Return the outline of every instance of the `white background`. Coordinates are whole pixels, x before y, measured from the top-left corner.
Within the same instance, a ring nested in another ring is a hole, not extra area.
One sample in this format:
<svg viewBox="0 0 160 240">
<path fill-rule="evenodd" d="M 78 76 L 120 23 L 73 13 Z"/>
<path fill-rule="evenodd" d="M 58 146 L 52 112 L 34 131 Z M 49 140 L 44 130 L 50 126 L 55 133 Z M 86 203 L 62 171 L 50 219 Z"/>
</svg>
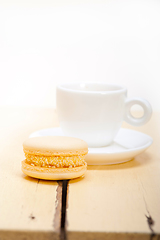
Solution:
<svg viewBox="0 0 160 240">
<path fill-rule="evenodd" d="M 150 0 L 133 0 L 123 1 L 119 0 L 93 1 L 69 1 L 50 1 L 46 0 L 14 1 L 0 0 L 0 106 L 21 106 L 56 107 L 55 92 L 57 83 L 68 82 L 94 81 L 99 82 L 118 83 L 128 87 L 128 96 L 132 97 L 136 96 L 145 98 L 149 100 L 154 110 L 160 110 L 160 1 Z"/>
</svg>

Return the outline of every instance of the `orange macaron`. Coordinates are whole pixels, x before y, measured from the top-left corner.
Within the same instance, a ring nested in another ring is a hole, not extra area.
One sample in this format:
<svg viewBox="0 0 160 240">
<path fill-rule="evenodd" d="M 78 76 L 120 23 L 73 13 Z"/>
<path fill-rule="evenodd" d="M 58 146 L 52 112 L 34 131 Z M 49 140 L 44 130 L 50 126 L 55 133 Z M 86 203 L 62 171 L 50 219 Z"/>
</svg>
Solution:
<svg viewBox="0 0 160 240">
<path fill-rule="evenodd" d="M 87 168 L 87 164 L 85 161 L 85 157 L 88 152 L 88 146 L 86 142 L 80 139 L 76 138 L 61 136 L 43 136 L 41 137 L 36 137 L 27 139 L 23 144 L 23 148 L 25 156 L 25 160 L 22 163 L 22 169 L 23 173 L 29 176 L 36 178 L 50 180 L 60 180 L 76 178 L 81 176 L 85 173 Z"/>
</svg>

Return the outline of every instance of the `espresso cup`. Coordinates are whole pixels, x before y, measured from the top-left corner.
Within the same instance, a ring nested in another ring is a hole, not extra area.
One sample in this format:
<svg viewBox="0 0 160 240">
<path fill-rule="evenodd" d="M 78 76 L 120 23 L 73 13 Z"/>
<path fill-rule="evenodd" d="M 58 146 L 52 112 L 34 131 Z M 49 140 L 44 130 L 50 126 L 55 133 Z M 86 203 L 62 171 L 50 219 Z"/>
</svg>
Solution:
<svg viewBox="0 0 160 240">
<path fill-rule="evenodd" d="M 119 130 L 121 127 L 123 121 L 135 126 L 140 126 L 148 122 L 151 117 L 152 113 L 152 109 L 150 103 L 144 99 L 140 98 L 133 98 L 131 99 L 127 98 L 127 90 L 124 86 L 102 83 L 72 83 L 70 84 L 64 84 L 57 86 L 56 97 L 58 115 L 60 126 L 63 132 L 66 136 L 76 137 L 82 139 L 87 142 L 89 147 L 101 147 L 106 146 L 112 143 Z M 143 116 L 140 118 L 135 118 L 131 113 L 131 107 L 136 104 L 140 105 L 143 108 L 144 112 Z"/>
</svg>

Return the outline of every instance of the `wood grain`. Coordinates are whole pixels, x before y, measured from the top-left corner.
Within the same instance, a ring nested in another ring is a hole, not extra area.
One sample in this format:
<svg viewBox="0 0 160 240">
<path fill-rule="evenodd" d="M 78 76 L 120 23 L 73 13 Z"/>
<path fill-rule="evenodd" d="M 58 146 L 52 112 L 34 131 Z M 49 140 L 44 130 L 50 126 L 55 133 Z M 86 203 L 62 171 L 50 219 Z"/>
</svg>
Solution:
<svg viewBox="0 0 160 240">
<path fill-rule="evenodd" d="M 68 191 L 66 231 L 61 237 L 59 232 L 60 226 L 62 187 L 61 182 L 47 181 L 38 180 L 27 177 L 21 171 L 21 162 L 24 158 L 22 147 L 23 141 L 33 132 L 45 128 L 49 128 L 58 126 L 58 121 L 56 113 L 53 109 L 33 108 L 1 108 L 0 131 L 0 215 L 0 239 L 3 240 L 20 240 L 38 239 L 42 240 L 51 239 L 98 239 L 133 239 L 159 239 L 160 229 L 160 152 L 159 144 L 160 138 L 160 113 L 155 113 L 149 123 L 142 127 L 135 128 L 125 124 L 122 126 L 132 129 L 143 132 L 153 137 L 154 141 L 153 145 L 145 152 L 128 163 L 106 166 L 89 166 L 85 177 L 73 180 L 69 182 Z"/>
<path fill-rule="evenodd" d="M 21 171 L 21 162 L 24 158 L 22 147 L 23 141 L 28 137 L 31 132 L 44 128 L 55 126 L 57 122 L 57 118 L 55 112 L 51 109 L 5 108 L 1 108 L 0 141 L 0 218 L 0 239 L 54 239 L 58 238 L 60 225 L 61 203 L 61 186 L 55 181 L 45 181 L 32 178 L 25 176 Z"/>
<path fill-rule="evenodd" d="M 121 164 L 106 166 L 88 166 L 88 170 L 84 178 L 73 180 L 69 182 L 69 192 L 67 216 L 67 223 L 68 239 L 82 239 L 103 239 L 153 239 L 151 238 L 157 239 L 160 232 L 160 156 L 159 152 L 160 130 L 159 124 L 160 120 L 160 113 L 155 113 L 149 123 L 142 127 L 136 128 L 132 127 L 132 129 L 143 132 L 150 135 L 154 140 L 153 145 L 145 152 L 138 156 L 133 160 L 129 162 Z M 130 126 L 124 123 L 123 127 L 131 128 Z"/>
</svg>

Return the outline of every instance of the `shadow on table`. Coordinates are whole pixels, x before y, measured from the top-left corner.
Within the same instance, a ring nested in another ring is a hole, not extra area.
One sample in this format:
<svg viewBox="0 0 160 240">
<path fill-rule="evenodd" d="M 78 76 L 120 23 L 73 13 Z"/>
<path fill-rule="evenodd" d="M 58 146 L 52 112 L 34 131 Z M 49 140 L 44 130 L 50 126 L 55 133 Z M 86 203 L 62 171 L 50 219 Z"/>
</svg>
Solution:
<svg viewBox="0 0 160 240">
<path fill-rule="evenodd" d="M 141 167 L 147 164 L 150 164 L 152 162 L 151 155 L 152 154 L 147 153 L 143 153 L 131 160 L 126 162 L 117 164 L 103 165 L 91 165 L 86 168 L 89 170 L 119 170 L 132 168 Z"/>
<path fill-rule="evenodd" d="M 56 185 L 57 187 L 57 180 L 48 180 L 38 179 L 27 176 L 23 174 L 22 176 L 23 178 L 24 179 L 33 183 L 35 183 L 39 185 L 43 184 L 44 185 Z"/>
<path fill-rule="evenodd" d="M 151 159 L 151 154 L 147 152 L 141 154 L 135 158 L 127 162 L 118 164 L 106 165 L 91 165 L 87 166 L 87 171 L 96 171 L 98 170 L 103 171 L 107 170 L 112 171 L 125 170 L 133 168 L 142 167 L 146 165 L 151 164 L 153 161 L 153 156 Z M 85 178 L 85 174 L 84 176 L 74 179 L 70 180 L 69 183 L 71 184 L 79 182 L 84 180 Z"/>
</svg>

